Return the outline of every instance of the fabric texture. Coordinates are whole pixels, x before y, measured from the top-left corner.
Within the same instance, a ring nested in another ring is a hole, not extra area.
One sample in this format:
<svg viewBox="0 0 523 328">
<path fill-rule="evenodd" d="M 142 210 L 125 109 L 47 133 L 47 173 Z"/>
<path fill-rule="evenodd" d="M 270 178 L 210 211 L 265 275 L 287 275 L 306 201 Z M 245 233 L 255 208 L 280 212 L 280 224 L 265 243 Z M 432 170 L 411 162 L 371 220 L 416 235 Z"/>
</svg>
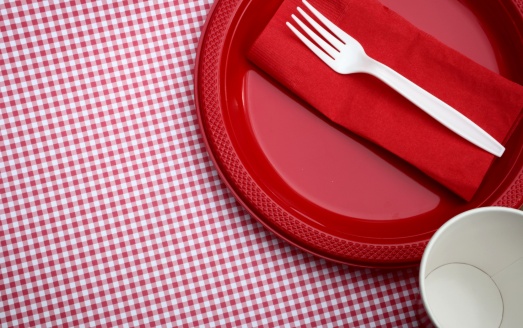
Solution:
<svg viewBox="0 0 523 328">
<path fill-rule="evenodd" d="M 5 327 L 419 327 L 424 325 L 415 317 L 418 298 L 418 270 L 366 270 L 328 262 L 297 249 L 271 233 L 248 214 L 234 198 L 220 178 L 206 150 L 198 121 L 193 95 L 193 73 L 197 46 L 203 25 L 212 6 L 212 0 L 136 2 L 50 2 L 4 1 L 0 2 L 0 326 Z"/>
<path fill-rule="evenodd" d="M 390 151 L 416 167 L 466 200 L 471 200 L 484 178 L 495 157 L 465 140 L 442 125 L 376 78 L 366 74 L 341 75 L 333 71 L 312 53 L 290 30 L 285 24 L 299 6 L 308 11 L 300 0 L 285 0 L 249 51 L 249 57 L 256 65 L 334 122 Z M 311 4 L 337 25 L 360 42 L 368 55 L 392 68 L 459 111 L 485 130 L 501 143 L 506 143 L 515 127 L 521 119 L 523 104 L 523 87 L 481 66 L 417 28 L 394 12 L 376 1 L 343 0 L 321 1 L 310 0 Z"/>
</svg>

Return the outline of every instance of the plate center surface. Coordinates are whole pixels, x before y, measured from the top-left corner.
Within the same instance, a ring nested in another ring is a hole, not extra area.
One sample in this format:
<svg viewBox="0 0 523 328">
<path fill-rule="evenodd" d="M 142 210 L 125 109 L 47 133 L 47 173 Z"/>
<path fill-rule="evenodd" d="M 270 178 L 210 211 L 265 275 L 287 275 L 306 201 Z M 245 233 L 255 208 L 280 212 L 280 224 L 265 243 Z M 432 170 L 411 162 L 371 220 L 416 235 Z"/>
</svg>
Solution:
<svg viewBox="0 0 523 328">
<path fill-rule="evenodd" d="M 343 132 L 324 120 L 316 113 L 280 90 L 273 83 L 252 70 L 248 70 L 244 80 L 245 109 L 253 133 L 261 149 L 276 172 L 290 187 L 304 198 L 330 212 L 357 219 L 385 221 L 407 219 L 428 213 L 439 207 L 448 207 L 449 200 L 454 204 L 460 200 L 408 165 L 353 135 Z M 431 1 L 427 0 L 381 0 L 383 4 L 394 10 L 418 27 L 477 62 L 494 71 L 499 72 L 494 50 L 477 17 L 464 5 L 456 0 Z"/>
</svg>

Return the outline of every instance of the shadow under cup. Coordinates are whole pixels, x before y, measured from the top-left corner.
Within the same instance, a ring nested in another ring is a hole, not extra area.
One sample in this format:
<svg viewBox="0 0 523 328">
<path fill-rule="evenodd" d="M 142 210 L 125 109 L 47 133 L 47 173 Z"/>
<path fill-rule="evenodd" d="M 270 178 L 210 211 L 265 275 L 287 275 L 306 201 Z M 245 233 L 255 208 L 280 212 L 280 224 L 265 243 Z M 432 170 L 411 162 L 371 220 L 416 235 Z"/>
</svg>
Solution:
<svg viewBox="0 0 523 328">
<path fill-rule="evenodd" d="M 458 215 L 443 225 L 432 238 L 423 255 L 420 270 L 420 288 L 423 304 L 429 317 L 440 328 L 455 327 L 523 327 L 523 212 L 518 210 L 498 207 L 486 207 L 471 210 Z"/>
</svg>

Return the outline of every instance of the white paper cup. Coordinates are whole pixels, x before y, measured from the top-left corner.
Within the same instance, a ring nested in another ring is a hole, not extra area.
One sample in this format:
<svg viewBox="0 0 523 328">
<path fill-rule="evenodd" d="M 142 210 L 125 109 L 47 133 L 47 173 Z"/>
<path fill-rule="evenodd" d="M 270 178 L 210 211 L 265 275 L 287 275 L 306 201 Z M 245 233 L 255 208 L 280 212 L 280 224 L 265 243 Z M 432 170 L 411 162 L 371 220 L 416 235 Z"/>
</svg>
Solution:
<svg viewBox="0 0 523 328">
<path fill-rule="evenodd" d="M 499 207 L 485 207 L 471 210 L 458 215 L 447 222 L 437 231 L 428 244 L 421 261 L 420 274 L 420 288 L 423 304 L 429 316 L 436 326 L 442 328 L 523 327 L 523 211 Z"/>
</svg>

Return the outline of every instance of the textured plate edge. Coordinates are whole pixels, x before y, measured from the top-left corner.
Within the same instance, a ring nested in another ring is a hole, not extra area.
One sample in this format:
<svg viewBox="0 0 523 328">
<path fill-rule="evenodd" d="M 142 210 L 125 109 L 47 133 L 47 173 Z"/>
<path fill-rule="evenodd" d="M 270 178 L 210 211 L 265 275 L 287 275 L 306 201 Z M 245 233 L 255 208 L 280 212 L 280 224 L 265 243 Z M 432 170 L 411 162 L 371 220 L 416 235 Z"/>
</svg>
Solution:
<svg viewBox="0 0 523 328">
<path fill-rule="evenodd" d="M 317 256 L 336 262 L 358 266 L 377 268 L 408 267 L 417 266 L 429 239 L 418 242 L 393 245 L 370 244 L 350 241 L 333 236 L 307 225 L 284 210 L 258 187 L 239 159 L 226 132 L 220 105 L 220 74 L 221 56 L 230 23 L 239 5 L 248 0 L 217 0 L 210 12 L 200 38 L 195 65 L 194 86 L 198 119 L 208 152 L 221 178 L 244 208 L 262 224 L 281 238 L 295 246 Z M 493 205 L 518 208 L 523 204 L 523 168 L 517 177 L 501 196 L 495 201 Z M 512 0 L 522 17 L 523 17 L 523 0 Z M 199 89 L 201 84 L 206 85 L 204 93 Z"/>
</svg>

